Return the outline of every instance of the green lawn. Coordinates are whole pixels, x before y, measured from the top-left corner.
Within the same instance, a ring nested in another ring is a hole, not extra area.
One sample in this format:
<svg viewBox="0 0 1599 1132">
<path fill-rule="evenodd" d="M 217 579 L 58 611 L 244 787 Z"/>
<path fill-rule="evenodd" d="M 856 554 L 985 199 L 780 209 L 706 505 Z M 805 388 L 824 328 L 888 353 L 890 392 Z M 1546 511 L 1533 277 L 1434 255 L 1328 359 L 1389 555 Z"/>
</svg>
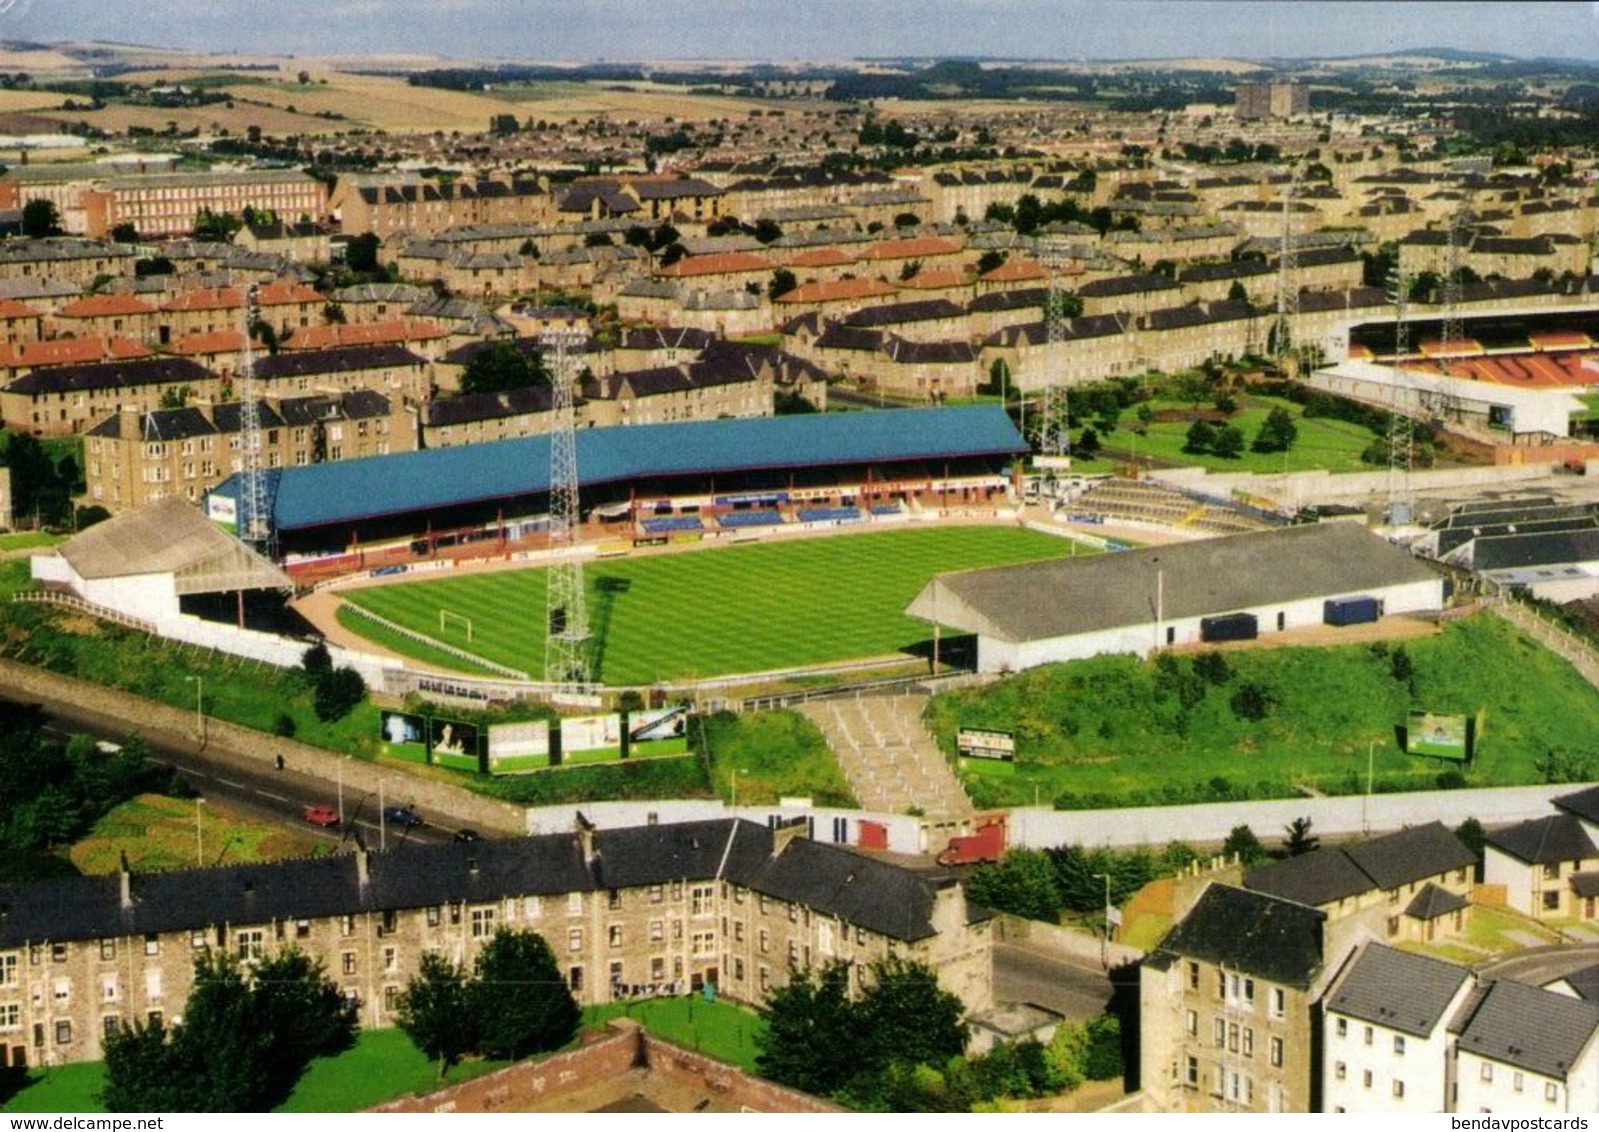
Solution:
<svg viewBox="0 0 1599 1132">
<path fill-rule="evenodd" d="M 1477 761 L 1463 770 L 1466 786 L 1500 786 L 1543 782 L 1550 752 L 1557 754 L 1563 781 L 1587 780 L 1599 775 L 1590 737 L 1599 729 L 1599 693 L 1566 664 L 1497 617 L 1485 614 L 1452 624 L 1438 636 L 1404 642 L 1414 670 L 1408 683 L 1395 679 L 1390 645 L 1261 649 L 1225 653 L 1234 674 L 1225 686 L 1204 686 L 1197 702 L 1189 682 L 1185 709 L 1182 685 L 1192 678 L 1191 657 L 1175 658 L 1179 675 L 1163 674 L 1156 664 L 1112 656 L 1030 670 L 992 686 L 939 696 L 930 709 L 930 721 L 950 752 L 957 725 L 1011 729 L 1018 739 L 1014 774 L 967 773 L 968 786 L 979 806 L 1032 803 L 1036 791 L 1063 809 L 1290 796 L 1301 785 L 1337 795 L 1364 790 L 1368 743 L 1375 740 L 1375 789 L 1380 792 L 1434 789 L 1455 764 L 1402 754 L 1395 748 L 1394 729 L 1411 705 L 1437 711 L 1466 713 L 1487 709 Z M 1246 682 L 1261 685 L 1276 705 L 1257 723 L 1238 718 L 1229 702 Z"/>
<path fill-rule="evenodd" d="M 1373 466 L 1361 462 L 1361 454 L 1377 437 L 1367 428 L 1331 418 L 1304 418 L 1301 405 L 1286 399 L 1258 396 L 1240 398 L 1240 408 L 1227 422 L 1241 430 L 1250 445 L 1272 408 L 1282 407 L 1291 412 L 1299 433 L 1295 442 L 1287 453 L 1257 453 L 1247 449 L 1236 459 L 1183 452 L 1190 423 L 1186 421 L 1152 422 L 1141 437 L 1130 430 L 1137 420 L 1129 413 L 1124 413 L 1115 432 L 1099 437 L 1104 447 L 1155 460 L 1203 467 L 1220 471 L 1291 472 L 1325 468 L 1334 472 L 1371 471 Z M 1193 408 L 1188 402 L 1158 400 L 1147 403 L 1155 411 Z"/>
<path fill-rule="evenodd" d="M 359 1032 L 355 1046 L 337 1057 L 314 1060 L 288 1099 L 277 1112 L 355 1112 L 411 1093 L 426 1093 L 503 1067 L 507 1062 L 472 1060 L 453 1066 L 443 1083 L 438 1080 L 436 1063 L 425 1057 L 402 1031 L 394 1028 Z"/>
<path fill-rule="evenodd" d="M 623 1016 L 635 1019 L 650 1033 L 662 1039 L 732 1064 L 751 1073 L 755 1073 L 756 1039 L 766 1024 L 758 1015 L 747 1009 L 721 1001 L 707 1002 L 697 995 L 608 1004 L 586 1008 L 583 1014 L 586 1025 L 597 1026 L 614 1017 Z"/>
<path fill-rule="evenodd" d="M 69 855 L 76 869 L 87 875 L 104 875 L 116 872 L 124 855 L 135 871 L 148 872 L 195 867 L 198 849 L 207 864 L 238 864 L 308 856 L 324 847 L 316 838 L 278 823 L 252 821 L 233 814 L 227 807 L 209 804 L 199 808 L 200 842 L 196 843 L 197 808 L 194 802 L 147 793 L 121 804 L 102 817 L 89 832 L 71 848 Z"/>
<path fill-rule="evenodd" d="M 855 534 L 832 538 L 733 546 L 669 556 L 601 561 L 586 567 L 595 674 L 608 684 L 619 685 L 753 672 L 891 654 L 928 640 L 929 627 L 901 612 L 924 584 L 938 572 L 1056 557 L 1070 549 L 1064 541 L 1017 527 L 952 527 Z M 370 588 L 346 593 L 345 597 L 392 620 L 505 665 L 534 673 L 543 669 L 545 570 L 524 570 Z M 470 645 L 455 621 L 440 635 L 440 608 L 471 618 L 475 638 Z M 371 623 L 346 614 L 343 624 L 363 634 Z M 405 642 L 389 639 L 384 643 L 411 652 Z"/>
<path fill-rule="evenodd" d="M 770 804 L 785 796 L 810 796 L 817 805 L 855 808 L 858 804 L 822 735 L 807 718 L 793 711 L 773 711 L 735 716 L 722 714 L 706 721 L 706 740 L 714 761 L 717 791 L 725 800 L 748 804 Z"/>
<path fill-rule="evenodd" d="M 88 1062 L 41 1070 L 29 1070 L 27 1083 L 0 1108 L 7 1113 L 101 1113 L 105 1111 L 97 1097 L 105 1082 L 104 1064 L 100 1062 Z"/>
<path fill-rule="evenodd" d="M 25 531 L 0 535 L 0 552 L 40 548 L 53 546 L 65 541 L 65 536 L 42 531 Z"/>
</svg>

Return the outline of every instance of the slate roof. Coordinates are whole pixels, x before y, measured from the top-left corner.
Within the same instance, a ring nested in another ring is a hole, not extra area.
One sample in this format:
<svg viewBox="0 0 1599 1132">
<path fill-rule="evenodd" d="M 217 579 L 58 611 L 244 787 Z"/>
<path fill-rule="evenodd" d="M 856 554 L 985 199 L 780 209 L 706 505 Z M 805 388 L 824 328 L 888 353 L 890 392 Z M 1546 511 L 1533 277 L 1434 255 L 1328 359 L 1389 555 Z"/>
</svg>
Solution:
<svg viewBox="0 0 1599 1132">
<path fill-rule="evenodd" d="M 1572 793 L 1558 796 L 1551 800 L 1553 805 L 1560 809 L 1592 823 L 1599 823 L 1599 784 Z"/>
<path fill-rule="evenodd" d="M 857 327 L 877 327 L 897 325 L 912 322 L 961 318 L 965 312 L 960 306 L 945 299 L 931 299 L 882 305 L 860 309 L 846 316 L 843 321 L 846 325 Z"/>
<path fill-rule="evenodd" d="M 585 859 L 582 839 L 576 834 L 541 835 L 510 840 L 409 846 L 367 857 L 367 883 L 362 884 L 358 854 L 132 876 L 130 907 L 122 907 L 119 876 L 78 877 L 0 887 L 0 949 L 35 943 L 92 940 L 108 936 L 205 929 L 218 924 L 244 925 L 433 906 L 450 902 L 487 903 L 517 896 L 548 896 L 721 878 L 907 943 L 936 934 L 930 919 L 938 886 L 947 882 L 798 836 L 774 855 L 774 831 L 736 818 L 595 831 L 593 859 Z"/>
<path fill-rule="evenodd" d="M 1416 895 L 1407 906 L 1405 914 L 1415 919 L 1426 921 L 1463 909 L 1468 906 L 1468 901 L 1458 894 L 1429 882 Z"/>
<path fill-rule="evenodd" d="M 1359 594 L 1391 586 L 1438 580 L 1438 575 L 1403 550 L 1357 526 L 1345 523 L 1324 523 L 1134 550 L 1112 555 L 1047 560 L 1036 563 L 942 574 L 930 581 L 908 608 L 910 615 L 1006 641 L 1034 641 L 1098 630 L 1152 624 L 1151 597 L 1157 570 L 1164 578 L 1164 615 L 1169 620 L 1197 617 L 1318 597 Z M 1141 574 L 1144 584 L 1128 584 Z"/>
<path fill-rule="evenodd" d="M 503 392 L 489 392 L 437 398 L 426 407 L 426 424 L 430 427 L 440 427 L 527 414 L 550 412 L 552 405 L 552 391 L 548 385 L 542 384 Z"/>
<path fill-rule="evenodd" d="M 1507 828 L 1489 832 L 1485 838 L 1488 844 L 1525 863 L 1542 864 L 1599 857 L 1599 852 L 1578 818 L 1568 812 L 1536 819 L 1530 819 Z"/>
<path fill-rule="evenodd" d="M 1243 881 L 1246 888 L 1313 906 L 1321 906 L 1369 891 L 1374 887 L 1370 878 L 1339 848 L 1326 848 L 1246 871 Z"/>
<path fill-rule="evenodd" d="M 1495 980 L 1455 1027 L 1459 1030 L 1458 1049 L 1558 1080 L 1564 1080 L 1599 1028 L 1599 1006 L 1507 979 Z"/>
<path fill-rule="evenodd" d="M 1319 910 L 1265 894 L 1220 884 L 1210 884 L 1186 916 L 1168 933 L 1151 959 L 1156 969 L 1165 969 L 1180 959 L 1198 959 L 1273 982 L 1305 989 L 1314 981 L 1323 963 L 1322 931 L 1327 917 Z"/>
<path fill-rule="evenodd" d="M 11 392 L 29 394 L 119 388 L 133 386 L 183 383 L 197 385 L 214 380 L 211 372 L 191 360 L 180 358 L 156 357 L 114 362 L 77 365 L 61 365 L 33 371 L 11 382 L 6 388 Z"/>
<path fill-rule="evenodd" d="M 1440 822 L 1434 822 L 1411 827 L 1364 842 L 1344 846 L 1343 850 L 1381 889 L 1390 890 L 1420 879 L 1475 865 L 1476 857 L 1459 839 Z"/>
<path fill-rule="evenodd" d="M 1374 942 L 1366 947 L 1328 993 L 1326 1010 L 1423 1038 L 1432 1035 L 1458 992 L 1472 979 L 1470 969 L 1430 957 L 1399 951 Z"/>
<path fill-rule="evenodd" d="M 402 346 L 390 344 L 285 352 L 256 359 L 254 372 L 257 377 L 266 379 L 340 372 L 359 371 L 394 366 L 410 367 L 424 365 L 426 360 Z"/>
<path fill-rule="evenodd" d="M 1563 979 L 1577 994 L 1580 999 L 1593 1003 L 1599 1003 L 1599 963 L 1565 975 Z"/>
<path fill-rule="evenodd" d="M 679 423 L 582 430 L 577 435 L 577 456 L 584 484 L 781 467 L 819 467 L 968 456 L 1010 456 L 1027 450 L 1007 415 L 995 405 Z M 274 522 L 282 531 L 349 522 L 371 517 L 535 494 L 548 490 L 549 437 L 544 436 L 268 471 L 274 491 Z M 216 490 L 223 496 L 233 496 L 236 476 Z"/>
</svg>

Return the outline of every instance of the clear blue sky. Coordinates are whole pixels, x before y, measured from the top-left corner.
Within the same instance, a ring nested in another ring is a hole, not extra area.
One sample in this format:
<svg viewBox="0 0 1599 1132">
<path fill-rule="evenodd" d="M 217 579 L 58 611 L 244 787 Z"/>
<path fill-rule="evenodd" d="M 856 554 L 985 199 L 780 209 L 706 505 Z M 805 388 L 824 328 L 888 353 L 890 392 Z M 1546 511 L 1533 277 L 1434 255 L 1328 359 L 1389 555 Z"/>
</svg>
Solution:
<svg viewBox="0 0 1599 1132">
<path fill-rule="evenodd" d="M 306 55 L 420 52 L 463 57 L 558 59 L 720 58 L 725 59 L 827 59 L 882 55 L 976 55 L 1068 59 L 1158 58 L 1190 55 L 1335 56 L 1434 46 L 1599 60 L 1599 11 L 1594 3 L 1383 3 L 1300 0 L 715 0 L 25 0 L 0 0 L 0 38 L 41 40 L 96 39 L 211 50 L 265 51 Z"/>
</svg>

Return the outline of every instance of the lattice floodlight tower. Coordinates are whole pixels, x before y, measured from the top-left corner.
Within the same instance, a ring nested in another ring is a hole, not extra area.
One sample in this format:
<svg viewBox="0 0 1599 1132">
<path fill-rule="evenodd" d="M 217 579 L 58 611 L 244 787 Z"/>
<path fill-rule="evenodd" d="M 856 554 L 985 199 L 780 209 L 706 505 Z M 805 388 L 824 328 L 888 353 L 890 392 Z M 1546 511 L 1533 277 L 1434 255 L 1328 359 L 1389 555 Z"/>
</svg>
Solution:
<svg viewBox="0 0 1599 1132">
<path fill-rule="evenodd" d="M 1071 445 L 1069 427 L 1069 388 L 1060 375 L 1051 372 L 1045 385 L 1039 431 L 1038 466 L 1045 468 L 1065 469 L 1070 467 Z M 1058 366 L 1067 327 L 1065 310 L 1067 294 L 1060 281 L 1060 272 L 1067 260 L 1066 250 L 1058 241 L 1045 239 L 1037 245 L 1036 255 L 1048 274 L 1048 290 L 1044 312 L 1046 336 L 1046 367 Z"/>
<path fill-rule="evenodd" d="M 571 357 L 586 341 L 584 333 L 574 327 L 548 329 L 541 338 L 552 390 L 552 418 L 549 505 L 549 546 L 552 557 L 548 573 L 546 620 L 545 681 L 559 691 L 580 693 L 589 689 L 589 633 L 582 561 L 574 555 L 580 521 L 578 472 L 575 438 L 575 414 Z"/>
<path fill-rule="evenodd" d="M 1396 526 L 1409 522 L 1414 509 L 1411 485 L 1414 438 L 1414 425 L 1408 407 L 1401 405 L 1402 390 L 1400 368 L 1404 356 L 1408 351 L 1408 326 L 1406 320 L 1407 290 L 1409 281 L 1397 263 L 1387 279 L 1387 296 L 1394 308 L 1394 346 L 1391 369 L 1393 384 L 1386 442 L 1388 450 L 1387 521 Z"/>
<path fill-rule="evenodd" d="M 239 382 L 241 464 L 237 523 L 241 539 L 258 551 L 268 551 L 271 540 L 271 526 L 262 461 L 262 435 L 255 372 L 255 354 L 252 335 L 260 320 L 259 296 L 257 287 L 253 285 L 247 290 L 244 307 L 244 330 Z"/>
</svg>

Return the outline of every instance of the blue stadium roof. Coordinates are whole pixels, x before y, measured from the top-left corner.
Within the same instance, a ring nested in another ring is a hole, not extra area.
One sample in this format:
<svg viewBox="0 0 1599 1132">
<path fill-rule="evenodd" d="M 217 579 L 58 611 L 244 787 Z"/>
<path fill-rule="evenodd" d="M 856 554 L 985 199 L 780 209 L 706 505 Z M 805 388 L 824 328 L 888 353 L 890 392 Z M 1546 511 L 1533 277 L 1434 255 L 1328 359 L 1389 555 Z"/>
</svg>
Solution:
<svg viewBox="0 0 1599 1132">
<path fill-rule="evenodd" d="M 684 475 L 1025 453 L 1027 446 L 1004 411 L 996 406 L 859 412 L 589 429 L 576 434 L 579 482 L 593 484 Z M 540 436 L 270 471 L 266 472 L 275 528 L 286 531 L 541 493 L 549 488 L 550 438 Z M 236 498 L 236 475 L 215 489 L 214 494 Z"/>
</svg>

